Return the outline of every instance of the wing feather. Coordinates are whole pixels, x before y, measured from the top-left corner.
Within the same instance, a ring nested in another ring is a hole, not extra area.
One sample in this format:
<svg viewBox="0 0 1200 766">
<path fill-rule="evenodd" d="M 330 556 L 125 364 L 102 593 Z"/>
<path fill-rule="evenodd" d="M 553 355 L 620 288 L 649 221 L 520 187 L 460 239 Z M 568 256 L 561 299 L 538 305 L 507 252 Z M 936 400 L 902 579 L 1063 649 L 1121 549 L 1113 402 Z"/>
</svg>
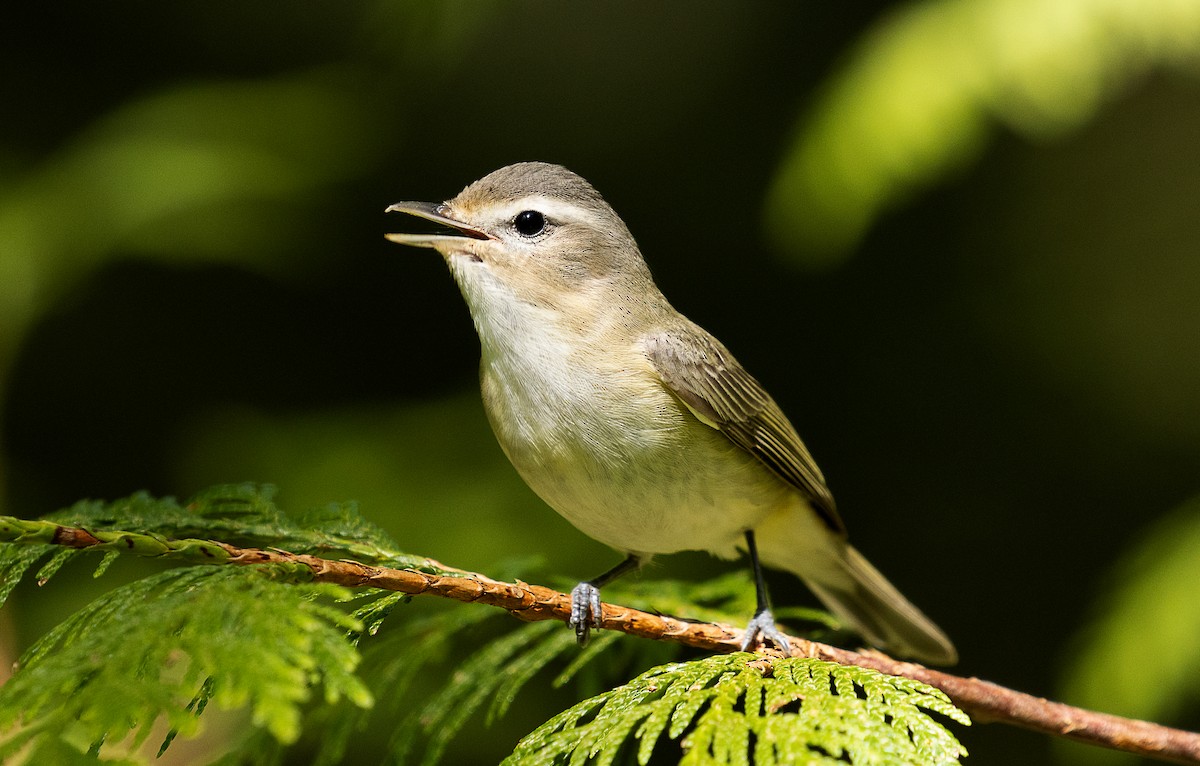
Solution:
<svg viewBox="0 0 1200 766">
<path fill-rule="evenodd" d="M 778 406 L 757 380 L 752 377 L 715 338 L 697 326 L 692 325 L 675 330 L 660 332 L 644 339 L 644 347 L 648 357 L 666 388 L 692 410 L 701 421 L 720 430 L 731 441 L 759 460 L 777 475 L 803 493 L 831 529 L 844 533 L 845 529 L 821 472 L 797 433 Z"/>
</svg>

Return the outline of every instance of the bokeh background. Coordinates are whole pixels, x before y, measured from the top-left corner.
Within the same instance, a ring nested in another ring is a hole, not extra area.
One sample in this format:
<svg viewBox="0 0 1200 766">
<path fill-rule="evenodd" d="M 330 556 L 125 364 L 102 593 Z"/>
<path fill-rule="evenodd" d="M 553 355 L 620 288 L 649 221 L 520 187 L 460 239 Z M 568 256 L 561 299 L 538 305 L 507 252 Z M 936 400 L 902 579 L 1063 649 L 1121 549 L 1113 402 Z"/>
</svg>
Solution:
<svg viewBox="0 0 1200 766">
<path fill-rule="evenodd" d="M 857 545 L 957 641 L 962 671 L 1043 696 L 1200 728 L 1200 222 L 1200 5 L 1190 0 L 912 0 L 908 2 L 578 3 L 423 2 L 68 2 L 8 4 L 0 16 L 0 479 L 4 512 L 31 517 L 88 498 L 116 498 L 140 489 L 181 496 L 222 481 L 275 482 L 287 508 L 353 499 L 410 551 L 483 572 L 503 560 L 537 553 L 547 573 L 589 577 L 617 560 L 542 506 L 507 466 L 484 421 L 476 388 L 477 341 L 454 285 L 436 255 L 386 244 L 384 206 L 401 199 L 443 200 L 493 168 L 528 158 L 563 163 L 592 181 L 627 220 L 662 287 L 678 308 L 719 336 L 783 404 L 825 471 Z M 1007 728 L 979 725 L 960 733 L 975 763 L 1099 763 L 1101 755 Z M 492 762 L 556 705 L 530 694 L 518 718 L 471 739 L 455 762 Z M 9 656 L 57 617 L 62 601 L 25 596 L 6 612 L 5 642 Z M 724 567 L 698 554 L 663 559 L 646 576 L 702 577 Z M 796 582 L 775 578 L 777 603 L 811 602 Z"/>
</svg>

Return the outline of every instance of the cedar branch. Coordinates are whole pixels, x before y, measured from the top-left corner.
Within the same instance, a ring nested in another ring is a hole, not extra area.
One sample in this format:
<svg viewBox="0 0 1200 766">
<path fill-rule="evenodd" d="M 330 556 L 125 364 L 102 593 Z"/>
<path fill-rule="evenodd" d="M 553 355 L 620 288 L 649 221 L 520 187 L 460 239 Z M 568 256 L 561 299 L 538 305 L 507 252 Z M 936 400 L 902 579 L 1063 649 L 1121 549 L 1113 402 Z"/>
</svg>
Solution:
<svg viewBox="0 0 1200 766">
<path fill-rule="evenodd" d="M 523 621 L 569 620 L 571 609 L 570 596 L 545 586 L 502 582 L 471 572 L 444 574 L 447 568 L 429 559 L 429 568 L 440 573 L 372 566 L 349 560 L 333 560 L 272 549 L 245 548 L 208 540 L 174 540 L 132 532 L 94 531 L 48 522 L 0 517 L 0 541 L 52 544 L 79 549 L 119 550 L 141 555 L 240 565 L 281 564 L 311 572 L 311 580 L 353 587 L 372 587 L 415 595 L 429 595 L 500 607 Z M 1066 705 L 1009 689 L 981 679 L 962 677 L 892 658 L 875 650 L 852 651 L 792 637 L 792 655 L 870 668 L 887 674 L 915 679 L 941 690 L 977 722 L 1006 724 L 1161 760 L 1187 764 L 1200 764 L 1200 734 Z M 695 622 L 605 603 L 600 627 L 648 639 L 673 642 L 708 651 L 731 652 L 739 650 L 743 630 L 715 623 Z"/>
</svg>

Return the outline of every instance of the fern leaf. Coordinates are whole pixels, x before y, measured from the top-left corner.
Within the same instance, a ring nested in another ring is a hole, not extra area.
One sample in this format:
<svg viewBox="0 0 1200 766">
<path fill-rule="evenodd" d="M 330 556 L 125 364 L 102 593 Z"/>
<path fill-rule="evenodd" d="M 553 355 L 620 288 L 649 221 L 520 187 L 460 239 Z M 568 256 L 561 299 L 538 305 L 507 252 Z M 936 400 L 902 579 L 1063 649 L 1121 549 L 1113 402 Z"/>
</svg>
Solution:
<svg viewBox="0 0 1200 766">
<path fill-rule="evenodd" d="M 582 650 L 577 652 L 568 664 L 553 681 L 553 687 L 559 688 L 567 684 L 590 662 L 605 652 L 619 638 L 620 634 L 613 632 L 602 632 L 595 636 Z"/>
<path fill-rule="evenodd" d="M 108 503 L 85 501 L 46 517 L 50 521 L 82 527 L 92 532 L 108 530 L 137 530 L 140 534 L 185 538 L 219 539 L 230 543 L 278 547 L 296 553 L 346 557 L 374 564 L 430 570 L 426 559 L 405 554 L 383 530 L 362 516 L 354 503 L 333 504 L 294 515 L 285 514 L 274 502 L 275 488 L 269 485 L 238 484 L 217 486 L 204 490 L 182 505 L 172 498 L 154 498 L 144 492 Z"/>
<path fill-rule="evenodd" d="M 577 642 L 573 631 L 565 629 L 561 624 L 553 621 L 538 624 L 549 626 L 538 631 L 544 634 L 540 640 L 529 646 L 527 650 L 504 665 L 498 672 L 502 680 L 495 688 L 491 704 L 485 718 L 485 725 L 490 725 L 505 715 L 520 690 L 532 679 L 534 675 L 560 656 L 577 648 Z"/>
<path fill-rule="evenodd" d="M 511 697 L 520 685 L 567 647 L 561 646 L 555 652 L 542 651 L 547 645 L 556 643 L 553 635 L 548 643 L 545 639 L 549 631 L 561 628 L 556 622 L 532 623 L 522 630 L 513 631 L 492 641 L 466 660 L 443 689 L 424 709 L 420 718 L 426 731 L 433 731 L 422 764 L 431 766 L 439 761 L 445 748 L 475 711 L 506 686 Z M 508 707 L 502 701 L 500 707 Z"/>
<path fill-rule="evenodd" d="M 65 563 L 73 558 L 78 551 L 64 548 L 56 551 L 39 569 L 35 575 L 35 579 L 39 585 L 45 585 L 59 570 Z"/>
<path fill-rule="evenodd" d="M 566 655 L 573 659 L 555 681 L 564 683 L 585 665 L 608 654 L 604 676 L 612 676 L 614 668 L 624 668 L 631 660 L 645 667 L 645 657 L 661 657 L 663 652 L 676 652 L 678 647 L 652 642 L 622 641 L 619 633 L 601 633 L 584 651 L 577 651 L 573 632 L 553 621 L 526 623 L 507 633 L 503 618 L 493 611 L 453 609 L 409 622 L 366 648 L 363 672 L 388 710 L 379 712 L 394 727 L 389 747 L 392 762 L 407 763 L 422 739 L 425 747 L 418 761 L 429 766 L 442 760 L 449 744 L 457 738 L 477 713 L 484 710 L 483 725 L 490 725 L 506 714 L 521 690 L 542 670 Z M 486 636 L 486 643 L 469 656 L 454 663 L 440 690 L 419 703 L 420 694 L 410 688 L 421 670 L 452 657 L 452 638 L 488 619 L 473 632 Z M 342 755 L 351 733 L 364 723 L 361 715 L 343 706 L 321 720 L 322 746 L 316 762 L 329 765 Z"/>
<path fill-rule="evenodd" d="M 356 635 L 356 639 L 366 634 L 372 636 L 377 634 L 383 623 L 397 605 L 409 603 L 412 599 L 411 595 L 399 592 L 393 592 L 371 589 L 367 596 L 370 600 L 362 606 L 352 612 L 351 618 L 362 625 L 362 631 Z"/>
<path fill-rule="evenodd" d="M 684 752 L 681 764 L 893 764 L 954 764 L 967 752 L 944 726 L 929 716 L 932 711 L 965 725 L 970 722 L 941 692 L 914 681 L 890 677 L 872 670 L 801 658 L 767 661 L 745 653 L 666 665 L 648 671 L 628 684 L 585 701 L 551 719 L 520 742 L 505 764 L 516 766 L 569 763 L 610 765 L 632 740 L 638 740 L 636 762 L 647 764 L 665 732 L 668 739 L 679 740 Z"/>
<path fill-rule="evenodd" d="M 347 590 L 335 586 L 292 584 L 265 576 L 269 568 L 190 567 L 171 570 L 112 591 L 69 618 L 36 643 L 21 660 L 21 668 L 0 691 L 0 761 L 30 747 L 32 762 L 54 762 L 41 756 L 61 749 L 64 742 L 82 752 L 103 750 L 107 756 L 133 758 L 155 721 L 165 719 L 171 731 L 190 737 L 197 732 L 200 704 L 209 700 L 222 709 L 247 708 L 255 725 L 285 744 L 298 737 L 301 708 L 315 688 L 323 687 L 327 701 L 343 698 L 362 708 L 372 705 L 372 697 L 354 673 L 359 657 L 345 633 L 360 627 L 342 612 L 321 602 L 346 598 Z"/>
<path fill-rule="evenodd" d="M 412 688 L 417 678 L 431 665 L 445 658 L 452 645 L 452 638 L 478 622 L 499 616 L 493 611 L 473 609 L 449 609 L 432 615 L 410 619 L 365 647 L 362 675 L 369 680 L 369 689 L 381 702 L 376 711 L 378 715 L 387 719 L 392 732 L 389 748 L 394 761 L 404 763 L 421 730 L 419 716 L 420 706 L 411 702 L 417 694 Z M 362 709 L 342 701 L 339 705 L 317 709 L 312 720 L 312 727 L 323 732 L 312 762 L 321 766 L 340 762 L 352 736 L 367 725 L 368 721 Z M 369 605 L 353 613 L 357 615 L 369 614 Z M 364 616 L 359 618 L 369 625 L 372 617 Z"/>
<path fill-rule="evenodd" d="M 58 549 L 47 541 L 47 544 L 8 545 L 0 547 L 0 605 L 6 602 L 9 596 L 31 567 L 49 553 Z M 0 520 L 0 534 L 5 540 L 24 541 L 26 528 L 18 519 L 5 518 Z M 57 567 L 53 567 L 51 573 L 57 571 Z"/>
</svg>

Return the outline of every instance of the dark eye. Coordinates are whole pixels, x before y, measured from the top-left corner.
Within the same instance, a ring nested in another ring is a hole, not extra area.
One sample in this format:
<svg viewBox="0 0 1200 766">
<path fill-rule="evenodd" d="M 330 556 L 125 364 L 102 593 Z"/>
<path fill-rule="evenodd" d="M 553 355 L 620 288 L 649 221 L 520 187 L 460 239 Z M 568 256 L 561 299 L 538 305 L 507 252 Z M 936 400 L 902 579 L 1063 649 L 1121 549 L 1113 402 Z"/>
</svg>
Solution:
<svg viewBox="0 0 1200 766">
<path fill-rule="evenodd" d="M 540 233 L 545 229 L 546 223 L 544 215 L 538 211 L 532 210 L 527 210 L 518 214 L 515 218 L 513 224 L 516 230 L 522 235 L 528 237 L 534 236 Z"/>
</svg>

